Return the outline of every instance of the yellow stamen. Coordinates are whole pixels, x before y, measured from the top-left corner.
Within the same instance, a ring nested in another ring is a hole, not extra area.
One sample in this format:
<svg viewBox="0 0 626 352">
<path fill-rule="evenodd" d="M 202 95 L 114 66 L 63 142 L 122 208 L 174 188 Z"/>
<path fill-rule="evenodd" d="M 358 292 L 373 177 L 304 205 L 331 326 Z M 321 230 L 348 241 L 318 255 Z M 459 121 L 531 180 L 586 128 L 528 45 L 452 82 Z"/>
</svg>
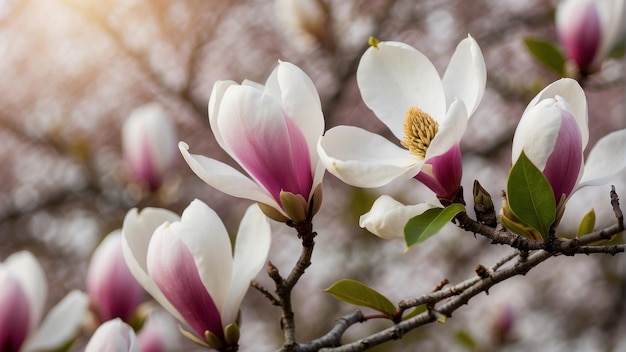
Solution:
<svg viewBox="0 0 626 352">
<path fill-rule="evenodd" d="M 421 158 L 425 158 L 426 152 L 432 140 L 438 132 L 438 123 L 427 113 L 416 107 L 411 107 L 405 112 L 404 129 L 404 139 L 401 143 L 404 147 L 408 148 L 411 153 Z"/>
</svg>

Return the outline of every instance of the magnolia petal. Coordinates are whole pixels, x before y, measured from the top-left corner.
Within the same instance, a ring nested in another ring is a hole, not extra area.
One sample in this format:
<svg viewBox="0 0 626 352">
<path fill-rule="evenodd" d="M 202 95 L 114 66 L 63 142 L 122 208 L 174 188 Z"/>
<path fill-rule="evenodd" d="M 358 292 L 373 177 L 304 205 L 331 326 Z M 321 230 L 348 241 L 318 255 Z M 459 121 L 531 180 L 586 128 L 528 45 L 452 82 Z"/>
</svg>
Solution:
<svg viewBox="0 0 626 352">
<path fill-rule="evenodd" d="M 464 102 L 467 112 L 467 116 L 470 117 L 476 109 L 483 96 L 486 84 L 486 79 L 487 75 L 485 62 L 480 48 L 474 39 L 468 35 L 468 37 L 460 42 L 457 47 L 443 76 L 442 82 L 448 105 L 451 105 L 454 99 L 459 99 Z"/>
<path fill-rule="evenodd" d="M 267 204 L 282 212 L 281 208 L 275 199 L 264 189 L 248 177 L 226 164 L 206 157 L 201 155 L 191 154 L 188 152 L 189 146 L 183 142 L 179 142 L 179 148 L 184 158 L 194 173 L 207 184 L 216 189 L 231 196 L 248 199 Z"/>
<path fill-rule="evenodd" d="M 18 278 L 9 270 L 4 265 L 0 265 L 0 345 L 3 350 L 18 351 L 28 337 L 31 317 L 30 307 L 30 303 Z"/>
<path fill-rule="evenodd" d="M 554 99 L 546 99 L 525 112 L 518 125 L 513 139 L 512 150 L 512 162 L 514 165 L 523 150 L 530 160 L 541 170 L 543 170 L 549 157 L 553 152 L 561 126 L 562 118 L 562 112 L 560 108 L 556 106 Z"/>
<path fill-rule="evenodd" d="M 454 145 L 459 143 L 464 134 L 467 127 L 468 120 L 467 111 L 463 102 L 459 99 L 455 99 L 450 106 L 445 116 L 445 118 L 440 121 L 438 134 L 436 134 L 427 150 L 425 158 L 426 160 L 444 154 L 450 150 Z"/>
<path fill-rule="evenodd" d="M 217 122 L 220 104 L 226 90 L 232 85 L 236 85 L 237 83 L 230 80 L 224 81 L 218 81 L 214 84 L 209 101 L 208 107 L 208 111 L 209 119 L 210 126 L 218 143 L 223 150 L 224 148 L 224 142 L 218 127 Z"/>
<path fill-rule="evenodd" d="M 84 319 L 88 309 L 89 299 L 87 295 L 79 290 L 74 290 L 69 293 L 55 306 L 51 309 L 36 332 L 30 336 L 23 349 L 25 351 L 47 351 L 56 350 L 73 338 L 77 333 Z"/>
<path fill-rule="evenodd" d="M 191 252 L 182 239 L 185 234 L 180 221 L 172 223 L 164 223 L 156 229 L 151 240 L 146 260 L 150 277 L 170 303 L 180 314 L 197 335 L 203 337 L 207 329 L 219 336 L 223 336 L 219 310 L 205 286 L 199 274 L 199 269 Z"/>
<path fill-rule="evenodd" d="M 30 329 L 31 333 L 35 327 L 40 323 L 44 310 L 47 298 L 47 281 L 43 269 L 34 255 L 28 251 L 21 251 L 11 255 L 5 260 L 4 264 L 16 279 L 18 279 L 29 301 L 30 313 Z"/>
<path fill-rule="evenodd" d="M 584 91 L 578 82 L 570 78 L 562 78 L 550 84 L 534 97 L 532 101 L 529 103 L 522 116 L 524 116 L 529 110 L 533 108 L 541 101 L 547 99 L 553 99 L 557 96 L 561 96 L 564 100 L 568 102 L 570 108 L 570 112 L 576 120 L 581 133 L 583 151 L 588 143 L 589 136 L 588 121 L 588 110 L 586 98 Z"/>
<path fill-rule="evenodd" d="M 330 173 L 352 186 L 370 188 L 383 186 L 398 177 L 403 176 L 409 178 L 417 174 L 423 162 L 410 154 L 407 150 L 399 147 L 382 137 L 378 135 L 356 127 L 348 126 L 338 126 L 328 130 L 324 136 L 320 138 L 317 149 L 320 159 Z"/>
<path fill-rule="evenodd" d="M 445 115 L 446 104 L 444 92 L 440 77 L 433 65 L 424 54 L 405 44 L 397 42 L 380 42 L 377 46 L 368 48 L 361 60 L 357 70 L 357 83 L 365 103 L 399 140 L 404 139 L 403 123 L 406 111 L 413 106 L 417 107 L 428 114 L 436 120 L 440 120 Z"/>
<path fill-rule="evenodd" d="M 596 57 L 596 63 L 609 55 L 617 43 L 622 32 L 624 23 L 624 10 L 625 0 L 617 0 L 615 1 L 595 1 L 600 18 L 601 30 L 602 35 L 600 48 Z"/>
<path fill-rule="evenodd" d="M 237 317 L 240 305 L 249 287 L 250 283 L 264 266 L 266 262 L 270 247 L 271 241 L 271 231 L 270 224 L 267 217 L 263 214 L 258 205 L 252 204 L 247 210 L 242 220 L 238 231 L 236 240 L 231 285 L 226 299 L 222 308 L 222 321 L 224 326 L 235 322 Z"/>
<path fill-rule="evenodd" d="M 626 168 L 626 129 L 612 132 L 600 139 L 591 150 L 587 158 L 583 175 L 576 189 L 591 185 L 601 185 L 606 183 L 618 173 Z"/>
<path fill-rule="evenodd" d="M 232 248 L 228 233 L 221 220 L 212 208 L 196 198 L 184 211 L 181 218 L 180 237 L 191 253 L 194 259 L 201 280 L 216 306 L 221 313 L 224 303 L 228 295 L 228 291 L 231 284 L 231 275 L 233 268 Z"/>
<path fill-rule="evenodd" d="M 324 133 L 324 119 L 321 107 L 321 102 L 317 91 L 312 81 L 299 67 L 287 62 L 280 62 L 269 77 L 266 83 L 266 92 L 278 100 L 289 116 L 305 135 L 310 151 L 314 151 L 319 137 Z"/>
<path fill-rule="evenodd" d="M 124 219 L 122 233 L 122 247 L 125 261 L 129 269 L 139 284 L 162 306 L 175 317 L 179 320 L 183 322 L 185 321 L 178 311 L 174 308 L 153 281 L 148 274 L 147 263 L 147 254 L 150 241 L 155 230 L 163 223 L 179 221 L 180 217 L 176 214 L 166 209 L 154 208 L 146 208 L 139 212 L 136 208 L 132 208 L 126 215 Z"/>
<path fill-rule="evenodd" d="M 407 206 L 384 194 L 376 200 L 368 213 L 364 214 L 360 217 L 359 224 L 362 228 L 366 228 L 370 232 L 384 239 L 404 239 L 404 228 L 406 224 L 411 218 L 420 214 L 435 206 L 425 203 Z"/>
<path fill-rule="evenodd" d="M 116 318 L 101 325 L 94 333 L 85 348 L 85 352 L 140 352 L 140 347 L 137 340 L 136 335 L 132 328 L 120 319 Z"/>
</svg>

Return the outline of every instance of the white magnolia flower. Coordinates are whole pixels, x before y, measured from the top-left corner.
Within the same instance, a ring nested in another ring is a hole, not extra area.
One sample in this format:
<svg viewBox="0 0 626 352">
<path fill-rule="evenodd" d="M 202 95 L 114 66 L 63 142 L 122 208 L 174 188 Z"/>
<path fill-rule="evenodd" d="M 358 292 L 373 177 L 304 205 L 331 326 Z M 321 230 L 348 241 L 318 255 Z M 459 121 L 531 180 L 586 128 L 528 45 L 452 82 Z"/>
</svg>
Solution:
<svg viewBox="0 0 626 352">
<path fill-rule="evenodd" d="M 414 217 L 421 214 L 430 209 L 436 206 L 426 203 L 422 203 L 408 206 L 401 203 L 389 196 L 383 195 L 376 200 L 368 213 L 361 215 L 359 223 L 361 227 L 378 236 L 385 239 L 405 239 L 404 228 L 409 220 Z"/>
<path fill-rule="evenodd" d="M 85 348 L 85 352 L 140 352 L 141 350 L 135 333 L 133 329 L 119 318 L 115 318 L 104 323 L 95 331 Z"/>
<path fill-rule="evenodd" d="M 318 211 L 321 200 L 321 185 L 324 169 L 319 162 L 315 146 L 324 129 L 324 121 L 319 96 L 310 78 L 294 64 L 280 62 L 268 79 L 265 86 L 249 81 L 239 85 L 231 81 L 219 81 L 214 85 L 209 104 L 209 119 L 212 131 L 218 143 L 248 173 L 248 177 L 227 164 L 199 155 L 189 154 L 187 145 L 181 141 L 179 148 L 190 167 L 204 182 L 225 193 L 237 197 L 251 199 L 260 203 L 264 212 L 276 220 L 285 221 L 289 219 L 296 223 L 306 220 Z"/>
<path fill-rule="evenodd" d="M 271 234 L 269 222 L 256 204 L 249 207 L 239 227 L 233 256 L 229 237 L 225 227 L 215 212 L 200 200 L 193 200 L 180 217 L 166 209 L 147 208 L 139 212 L 134 208 L 125 216 L 123 228 L 123 241 L 124 255 L 129 268 L 137 280 L 151 296 L 175 317 L 188 325 L 203 342 L 212 343 L 205 339 L 207 330 L 223 343 L 231 344 L 224 331 L 229 325 L 236 324 L 240 305 L 251 281 L 264 265 L 270 248 Z"/>
<path fill-rule="evenodd" d="M 442 199 L 451 199 L 459 188 L 462 174 L 459 143 L 465 131 L 469 117 L 473 114 L 482 98 L 486 82 L 486 68 L 480 48 L 471 36 L 459 43 L 442 79 L 426 56 L 406 44 L 397 42 L 380 42 L 369 48 L 363 56 L 357 71 L 357 80 L 364 102 L 401 142 L 402 148 L 378 135 L 356 127 L 340 126 L 330 129 L 319 141 L 318 152 L 323 163 L 330 172 L 348 184 L 359 187 L 377 187 L 382 186 L 397 178 L 416 178 L 430 188 Z"/>
<path fill-rule="evenodd" d="M 0 264 L 0 346 L 11 351 L 35 351 L 54 350 L 62 346 L 75 336 L 86 314 L 88 305 L 88 297 L 80 291 L 73 291 L 69 293 L 55 306 L 48 313 L 42 322 L 42 318 L 47 298 L 47 282 L 43 271 L 37 259 L 28 251 L 22 251 L 13 254 Z"/>
</svg>

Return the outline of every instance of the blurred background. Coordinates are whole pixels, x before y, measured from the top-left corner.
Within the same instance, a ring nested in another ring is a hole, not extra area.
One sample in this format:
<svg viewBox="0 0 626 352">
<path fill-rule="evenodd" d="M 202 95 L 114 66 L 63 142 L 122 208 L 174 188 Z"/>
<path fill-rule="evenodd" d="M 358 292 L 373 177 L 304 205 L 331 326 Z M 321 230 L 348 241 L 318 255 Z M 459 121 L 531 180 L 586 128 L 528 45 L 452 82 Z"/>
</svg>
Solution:
<svg viewBox="0 0 626 352">
<path fill-rule="evenodd" d="M 470 33 L 481 46 L 488 68 L 487 91 L 471 121 L 462 143 L 465 196 L 470 201 L 472 182 L 477 178 L 493 196 L 498 210 L 510 163 L 510 143 L 517 123 L 528 102 L 540 89 L 560 77 L 537 62 L 525 47 L 524 38 L 531 37 L 555 41 L 554 1 L 422 0 L 319 1 L 323 6 L 299 16 L 297 11 L 268 0 L 221 1 L 217 0 L 0 0 L 0 261 L 17 250 L 28 249 L 36 255 L 44 267 L 50 288 L 49 308 L 73 288 L 84 289 L 87 263 L 94 248 L 105 235 L 120 227 L 125 213 L 133 207 L 158 206 L 180 213 L 196 197 L 215 208 L 233 235 L 250 201 L 228 197 L 207 186 L 193 174 L 179 155 L 174 166 L 165 173 L 158 187 L 148 187 L 131 174 L 122 152 L 121 125 L 136 108 L 156 101 L 174 124 L 178 138 L 189 144 L 191 151 L 236 165 L 216 144 L 208 123 L 207 104 L 215 80 L 223 79 L 264 81 L 279 59 L 297 64 L 312 78 L 320 94 L 327 128 L 344 124 L 355 125 L 394 138 L 362 101 L 354 78 L 358 62 L 367 47 L 367 37 L 406 42 L 426 54 L 442 74 L 457 44 Z M 434 324 L 412 331 L 401 340 L 385 344 L 374 351 L 613 351 L 626 350 L 626 255 L 554 257 L 525 276 L 509 280 L 478 296 L 444 324 Z M 349 187 L 327 173 L 324 184 L 324 203 L 313 224 L 318 234 L 313 263 L 293 293 L 299 339 L 304 342 L 326 333 L 338 317 L 356 310 L 321 291 L 343 277 L 364 281 L 396 302 L 430 292 L 444 277 L 455 283 L 472 276 L 475 264 L 490 265 L 511 250 L 451 227 L 405 254 L 403 243 L 379 239 L 358 227 L 358 219 L 380 194 L 389 194 L 408 204 L 437 201 L 430 191 L 416 181 L 396 182 L 379 189 L 366 190 Z M 586 152 L 606 133 L 626 127 L 624 59 L 609 59 L 584 83 L 589 105 L 590 142 Z M 243 304 L 242 351 L 272 351 L 282 345 L 278 310 L 252 289 Z M 612 223 L 608 185 L 584 189 L 570 200 L 560 234 L 574 234 L 581 218 L 592 207 L 598 216 L 597 229 Z M 300 244 L 292 228 L 273 222 L 275 231 L 270 260 L 286 273 L 299 256 Z M 350 328 L 344 341 L 353 340 L 389 325 L 381 320 Z M 612 181 L 622 199 L 626 199 L 626 176 L 623 172 Z M 257 280 L 269 289 L 273 282 L 262 271 Z"/>
</svg>

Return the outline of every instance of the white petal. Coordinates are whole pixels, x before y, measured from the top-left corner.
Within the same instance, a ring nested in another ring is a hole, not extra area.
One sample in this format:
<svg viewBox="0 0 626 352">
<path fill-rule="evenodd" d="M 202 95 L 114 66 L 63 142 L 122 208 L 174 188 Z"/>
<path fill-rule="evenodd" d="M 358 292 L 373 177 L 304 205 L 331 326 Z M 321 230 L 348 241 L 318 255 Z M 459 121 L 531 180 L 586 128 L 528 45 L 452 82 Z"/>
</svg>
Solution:
<svg viewBox="0 0 626 352">
<path fill-rule="evenodd" d="M 406 112 L 412 105 L 426 112 L 436 120 L 443 118 L 446 110 L 446 102 L 441 80 L 433 64 L 420 52 L 405 44 L 396 42 L 381 42 L 375 47 L 370 47 L 362 57 L 357 72 L 357 82 L 364 102 L 391 131 L 401 141 L 404 137 L 403 124 Z"/>
<path fill-rule="evenodd" d="M 435 206 L 425 203 L 407 206 L 384 194 L 376 200 L 369 212 L 360 217 L 359 225 L 374 234 L 385 239 L 404 239 L 404 228 L 406 224 L 411 218 L 420 214 Z"/>
<path fill-rule="evenodd" d="M 418 172 L 423 162 L 410 154 L 408 150 L 399 147 L 382 137 L 378 135 L 356 127 L 348 126 L 337 126 L 327 131 L 318 144 L 318 153 L 327 170 L 344 182 L 353 186 L 369 188 L 382 186 L 401 176 L 408 178 L 415 176 Z"/>
<path fill-rule="evenodd" d="M 314 152 L 319 138 L 324 132 L 324 118 L 322 112 L 320 99 L 316 89 L 310 78 L 298 67 L 290 63 L 284 62 L 280 62 L 266 83 L 267 90 L 274 90 L 274 84 L 278 87 L 279 92 L 273 92 L 272 95 L 279 93 L 276 97 L 287 113 L 301 130 L 304 134 L 309 146 L 309 151 Z"/>
<path fill-rule="evenodd" d="M 180 236 L 183 243 L 187 246 L 195 261 L 200 278 L 221 314 L 221 310 L 230 286 L 233 261 L 231 243 L 226 229 L 215 211 L 199 200 L 194 199 L 184 211 L 181 218 Z"/>
<path fill-rule="evenodd" d="M 137 340 L 136 335 L 132 328 L 120 319 L 116 318 L 101 325 L 95 332 L 85 348 L 85 352 L 140 352 L 140 347 Z"/>
<path fill-rule="evenodd" d="M 222 310 L 222 323 L 226 325 L 235 321 L 238 313 L 241 302 L 249 287 L 250 283 L 263 267 L 265 266 L 271 243 L 271 231 L 270 224 L 267 217 L 261 211 L 257 204 L 253 204 L 247 210 L 242 220 L 237 234 L 234 257 L 232 280 L 230 289 Z"/>
<path fill-rule="evenodd" d="M 122 233 L 122 246 L 124 257 L 129 269 L 139 284 L 162 306 L 181 322 L 185 321 L 177 310 L 172 306 L 149 276 L 147 272 L 147 264 L 146 260 L 149 242 L 154 232 L 159 226 L 165 222 L 172 222 L 179 221 L 180 217 L 176 214 L 166 209 L 152 208 L 146 208 L 139 212 L 136 208 L 132 208 L 127 214 L 124 219 Z"/>
<path fill-rule="evenodd" d="M 427 160 L 431 158 L 448 152 L 455 144 L 459 143 L 465 132 L 468 121 L 467 111 L 464 104 L 461 100 L 455 99 L 447 111 L 446 116 L 439 125 L 439 130 L 433 139 L 427 151 L 425 159 Z"/>
<path fill-rule="evenodd" d="M 189 147 L 185 142 L 179 142 L 179 148 L 184 158 L 194 173 L 207 184 L 226 194 L 236 197 L 253 200 L 259 202 L 264 203 L 276 209 L 282 209 L 269 193 L 248 177 L 226 164 L 206 157 L 201 155 L 191 154 L 188 151 Z"/>
<path fill-rule="evenodd" d="M 218 127 L 217 122 L 220 104 L 226 90 L 232 85 L 236 85 L 236 82 L 232 81 L 217 81 L 214 85 L 210 96 L 208 108 L 209 122 L 217 142 L 224 150 L 224 142 Z"/>
<path fill-rule="evenodd" d="M 560 96 L 568 102 L 571 108 L 571 112 L 577 123 L 581 132 L 583 151 L 588 143 L 589 134 L 588 123 L 588 111 L 586 97 L 584 91 L 577 81 L 569 78 L 562 78 L 549 85 L 540 92 L 529 104 L 524 112 L 524 115 L 531 109 L 541 101 L 545 99 L 555 98 L 556 96 Z"/>
<path fill-rule="evenodd" d="M 560 128 L 562 119 L 562 112 L 558 107 L 554 106 L 554 101 L 550 100 L 544 100 L 525 112 L 518 125 L 513 139 L 512 150 L 512 162 L 514 165 L 523 149 L 530 160 L 542 171 L 545 167 L 546 163 L 554 148 Z"/>
<path fill-rule="evenodd" d="M 56 350 L 73 338 L 78 331 L 85 317 L 88 308 L 89 300 L 86 294 L 78 290 L 74 290 L 69 293 L 55 306 L 51 309 L 36 332 L 30 336 L 23 348 L 24 351 L 43 351 Z"/>
<path fill-rule="evenodd" d="M 626 167 L 626 129 L 615 131 L 603 137 L 597 142 L 588 155 L 583 175 L 577 188 L 579 188 L 590 185 L 601 185 L 606 183 L 614 176 Z"/>
<path fill-rule="evenodd" d="M 30 328 L 31 333 L 40 322 L 44 311 L 47 298 L 47 281 L 43 270 L 39 262 L 31 252 L 27 251 L 21 251 L 11 255 L 5 260 L 4 264 L 7 268 L 20 283 L 27 296 L 30 306 L 31 311 Z"/>
<path fill-rule="evenodd" d="M 473 114 L 482 98 L 484 93 L 486 82 L 486 67 L 480 47 L 472 37 L 468 36 L 469 37 L 460 42 L 455 51 L 447 68 L 442 80 L 448 106 L 452 103 L 454 99 L 459 99 L 463 101 L 467 109 L 467 114 L 469 118 Z"/>
<path fill-rule="evenodd" d="M 604 1 L 593 1 L 597 7 L 600 18 L 600 23 L 602 27 L 602 33 L 601 44 L 598 52 L 597 59 L 601 60 L 607 57 L 615 47 L 620 36 L 624 28 L 624 0 L 608 0 Z"/>
</svg>

